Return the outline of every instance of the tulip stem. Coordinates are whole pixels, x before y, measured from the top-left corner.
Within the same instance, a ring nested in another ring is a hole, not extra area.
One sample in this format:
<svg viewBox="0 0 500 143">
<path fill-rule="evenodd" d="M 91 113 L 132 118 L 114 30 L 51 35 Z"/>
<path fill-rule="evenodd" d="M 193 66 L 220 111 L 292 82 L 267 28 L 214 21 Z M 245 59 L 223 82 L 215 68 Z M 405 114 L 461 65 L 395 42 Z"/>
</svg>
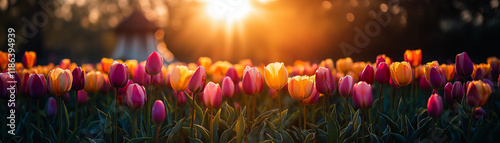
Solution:
<svg viewBox="0 0 500 143">
<path fill-rule="evenodd" d="M 195 138 L 197 135 L 197 133 L 194 133 L 194 128 L 195 116 L 196 118 L 195 113 L 195 105 L 196 95 L 197 97 L 196 93 L 193 93 L 192 100 L 192 105 L 191 103 L 192 107 L 192 108 L 191 112 L 192 110 L 192 114 L 191 129 L 191 133 L 194 134 Z M 188 93 L 184 91 L 184 92 L 188 97 L 189 95 L 190 94 L 186 94 Z"/>
<path fill-rule="evenodd" d="M 279 113 L 279 117 L 280 127 L 279 125 L 280 134 L 282 134 L 282 125 L 283 127 L 282 118 L 282 106 L 281 99 L 281 95 L 279 94 L 280 90 L 276 90 L 278 91 L 278 95 L 277 100 L 278 98 Z"/>
<path fill-rule="evenodd" d="M 210 109 L 210 126 L 209 124 L 210 128 L 210 143 L 213 143 L 213 109 Z"/>
<path fill-rule="evenodd" d="M 78 92 L 79 91 L 75 90 L 75 98 L 76 96 L 75 101 L 76 101 L 75 104 L 75 116 L 74 127 L 74 131 L 76 131 L 76 129 L 78 126 L 78 117 L 79 111 L 78 107 L 79 109 L 78 98 Z"/>
<path fill-rule="evenodd" d="M 298 127 L 299 125 L 299 129 L 303 129 L 302 126 L 302 119 L 304 119 L 299 116 L 304 112 L 302 111 L 303 109 L 304 108 L 300 107 L 301 101 L 299 103 L 299 112 L 298 116 L 299 120 L 298 125 L 299 123 Z"/>
<path fill-rule="evenodd" d="M 304 119 L 303 122 L 303 127 L 305 131 L 307 127 L 306 126 L 307 118 L 306 120 L 307 115 L 306 117 L 307 113 L 306 106 L 307 105 L 303 104 L 303 109 L 304 107 L 303 112 Z"/>
<path fill-rule="evenodd" d="M 472 130 L 471 127 L 472 129 L 472 122 L 474 118 L 473 115 L 474 115 L 475 107 L 474 105 L 471 109 L 470 119 L 469 122 L 468 127 L 468 131 L 469 131 L 467 135 L 467 136 L 469 140 L 472 138 L 470 138 Z"/>
<path fill-rule="evenodd" d="M 252 101 L 251 101 L 253 105 L 252 106 L 252 120 L 256 119 L 255 118 L 256 110 L 256 96 L 258 95 L 253 95 L 252 97 Z"/>
<path fill-rule="evenodd" d="M 61 106 L 62 102 L 61 100 L 62 96 L 57 96 L 57 107 L 59 111 L 58 110 L 59 116 L 59 123 L 58 127 L 59 125 L 58 136 L 58 142 L 61 143 L 62 143 L 62 111 Z"/>
<path fill-rule="evenodd" d="M 328 95 L 324 95 L 325 100 L 324 98 L 323 100 L 323 104 L 324 108 L 323 106 L 324 110 L 323 108 L 324 113 L 324 117 L 323 120 L 326 121 L 327 120 L 327 116 L 326 118 L 327 114 L 328 110 L 327 112 L 327 106 L 326 101 L 328 97 Z"/>
<path fill-rule="evenodd" d="M 349 109 L 350 111 L 349 107 L 348 98 L 345 98 L 345 108 L 346 112 L 345 112 L 347 120 L 348 118 L 349 120 L 350 113 Z"/>
<path fill-rule="evenodd" d="M 133 116 L 132 129 L 131 133 L 132 139 L 135 138 L 136 134 L 135 136 L 136 132 L 137 128 L 136 130 L 137 126 L 137 114 L 136 110 L 131 111 L 133 112 Z"/>
<path fill-rule="evenodd" d="M 118 120 L 117 122 L 118 114 L 118 108 L 117 104 L 118 100 L 118 88 L 115 88 L 115 94 L 114 99 L 115 97 L 114 108 L 115 112 L 114 117 L 114 125 L 115 123 L 113 135 L 114 140 L 112 141 L 117 142 L 118 142 L 117 138 L 118 134 Z"/>
<path fill-rule="evenodd" d="M 161 127 L 162 122 L 161 121 L 158 125 L 157 123 L 155 134 L 155 143 L 159 143 L 159 139 L 158 141 L 159 137 L 159 131 Z"/>
<path fill-rule="evenodd" d="M 379 112 L 383 112 L 380 110 L 382 110 L 382 106 L 383 98 L 382 99 L 383 93 L 382 95 L 383 91 L 383 84 L 380 84 L 379 97 L 379 101 L 378 99 L 379 104 L 378 108 Z M 378 121 L 378 118 L 377 119 Z"/>
<path fill-rule="evenodd" d="M 148 96 L 146 103 L 147 101 L 147 105 L 146 109 L 147 113 L 146 112 L 147 116 L 147 123 L 148 127 L 151 127 L 151 115 L 152 107 L 151 109 L 152 105 L 151 106 L 153 100 L 154 102 L 153 95 L 153 77 L 154 76 L 150 75 L 150 83 L 149 87 L 150 89 L 149 98 Z M 148 137 L 149 136 L 151 136 L 151 129 L 146 129 Z"/>
</svg>

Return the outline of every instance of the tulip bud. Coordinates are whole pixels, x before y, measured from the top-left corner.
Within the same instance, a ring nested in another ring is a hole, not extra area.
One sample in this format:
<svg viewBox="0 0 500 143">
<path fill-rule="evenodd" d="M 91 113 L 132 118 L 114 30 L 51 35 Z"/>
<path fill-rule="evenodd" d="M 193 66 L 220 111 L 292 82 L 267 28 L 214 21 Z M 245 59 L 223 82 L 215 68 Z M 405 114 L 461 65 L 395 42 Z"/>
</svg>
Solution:
<svg viewBox="0 0 500 143">
<path fill-rule="evenodd" d="M 445 100 L 448 104 L 453 105 L 455 104 L 455 100 L 452 95 L 453 85 L 453 83 L 452 85 L 449 81 L 445 86 L 444 91 L 444 96 Z"/>
<path fill-rule="evenodd" d="M 136 110 L 142 107 L 146 101 L 147 99 L 146 95 L 146 91 L 144 87 L 136 83 L 132 83 L 134 84 L 129 85 L 127 89 L 126 96 L 127 100 L 127 104 L 131 110 Z"/>
<path fill-rule="evenodd" d="M 428 82 L 425 78 L 426 77 L 421 76 L 419 79 L 419 85 L 422 90 L 427 90 L 431 87 L 430 86 Z"/>
<path fill-rule="evenodd" d="M 308 98 L 311 94 L 313 92 L 314 86 L 314 80 L 310 78 L 312 77 L 306 76 L 294 76 L 294 77 L 289 79 L 288 86 L 288 90 L 292 98 L 293 98 L 296 100 L 301 101 Z"/>
<path fill-rule="evenodd" d="M 222 96 L 227 99 L 231 99 L 234 93 L 234 88 L 235 90 L 234 84 L 230 77 L 227 76 L 223 79 L 222 84 Z"/>
<path fill-rule="evenodd" d="M 316 72 L 315 77 L 316 85 L 316 89 L 319 93 L 327 95 L 332 95 L 335 91 L 336 87 L 335 86 L 335 81 L 330 70 L 328 68 L 320 67 Z"/>
<path fill-rule="evenodd" d="M 183 106 L 186 102 L 187 100 L 185 96 L 184 92 L 180 91 L 182 92 L 178 92 L 174 90 L 173 93 L 175 100 L 176 98 L 177 103 L 179 106 Z"/>
<path fill-rule="evenodd" d="M 377 68 L 379 68 L 377 67 L 381 64 L 380 63 L 384 62 L 388 65 L 392 64 L 392 59 L 388 57 L 384 54 L 380 55 L 378 55 L 376 59 L 376 64 L 375 64 Z"/>
<path fill-rule="evenodd" d="M 458 102 L 462 102 L 463 97 L 465 93 L 464 94 L 464 89 L 461 82 L 457 81 L 453 84 L 453 86 L 451 91 L 451 95 L 454 100 L 454 101 Z"/>
<path fill-rule="evenodd" d="M 212 82 L 209 82 L 206 86 L 203 92 L 203 99 L 204 103 L 207 107 L 208 108 L 213 109 L 217 108 L 221 105 L 222 101 L 222 95 L 221 90 L 219 84 L 216 84 Z"/>
<path fill-rule="evenodd" d="M 47 102 L 46 111 L 47 116 L 51 117 L 56 115 L 57 113 L 57 105 L 56 101 L 54 97 L 50 97 Z"/>
<path fill-rule="evenodd" d="M 444 72 L 439 65 L 437 61 L 435 61 L 427 63 L 424 69 L 424 72 L 426 80 L 428 81 L 430 86 L 434 89 L 440 89 L 444 87 L 446 81 L 446 77 Z"/>
<path fill-rule="evenodd" d="M 451 65 L 441 64 L 441 66 L 440 66 L 444 73 L 445 73 L 446 79 L 448 82 L 453 80 L 455 72 L 455 68 L 454 65 Z"/>
<path fill-rule="evenodd" d="M 401 86 L 406 86 L 410 84 L 412 82 L 413 78 L 413 72 L 411 66 L 408 62 L 396 62 L 390 65 L 391 77 L 391 78 L 396 85 Z"/>
<path fill-rule="evenodd" d="M 154 51 L 154 52 L 150 54 L 146 61 L 145 70 L 148 75 L 152 75 L 153 76 L 157 74 L 161 71 L 161 68 L 163 64 L 163 58 L 158 52 Z"/>
<path fill-rule="evenodd" d="M 474 69 L 473 64 L 469 58 L 466 52 L 462 52 L 462 53 L 456 55 L 455 65 L 456 73 L 463 78 L 469 78 L 473 72 Z"/>
<path fill-rule="evenodd" d="M 303 103 L 301 104 L 307 105 L 311 105 L 315 104 L 318 100 L 320 96 L 320 94 L 317 90 L 317 88 L 313 88 L 313 91 L 312 91 L 310 96 L 307 98 L 301 101 Z"/>
<path fill-rule="evenodd" d="M 40 99 L 45 95 L 47 88 L 46 83 L 47 83 L 43 75 L 44 74 L 31 74 L 28 80 L 29 93 L 31 98 L 34 99 Z"/>
<path fill-rule="evenodd" d="M 164 121 L 165 117 L 165 107 L 162 101 L 160 100 L 156 100 L 153 107 L 152 108 L 151 113 L 152 111 L 151 115 L 152 113 L 152 119 L 153 123 L 158 124 Z"/>
<path fill-rule="evenodd" d="M 84 88 L 85 84 L 85 78 L 86 76 L 85 71 L 80 68 L 82 67 L 77 67 L 73 69 L 72 74 L 73 78 L 72 87 L 73 90 L 82 90 Z"/>
<path fill-rule="evenodd" d="M 226 76 L 231 78 L 232 82 L 234 83 L 238 83 L 240 81 L 237 70 L 233 67 L 235 66 L 233 66 L 229 68 L 226 73 Z"/>
<path fill-rule="evenodd" d="M 88 96 L 87 92 L 86 92 L 83 90 L 78 90 L 80 91 L 76 91 L 78 92 L 77 101 L 78 104 L 81 105 L 85 104 L 88 98 Z"/>
<path fill-rule="evenodd" d="M 192 75 L 189 81 L 188 85 L 188 89 L 192 92 L 196 94 L 197 94 L 203 91 L 204 88 L 206 83 L 206 74 L 205 69 L 203 66 L 199 66 L 196 70 Z"/>
<path fill-rule="evenodd" d="M 73 80 L 73 78 L 70 70 L 64 70 L 60 68 L 56 68 L 56 69 L 51 70 L 48 75 L 48 82 L 49 92 L 57 96 L 60 96 L 66 94 L 71 88 Z"/>
<path fill-rule="evenodd" d="M 36 63 L 37 59 L 36 57 L 37 57 L 35 52 L 33 51 L 26 51 L 22 59 L 22 61 L 24 68 L 28 68 L 29 69 L 33 67 Z"/>
<path fill-rule="evenodd" d="M 352 95 L 352 89 L 354 85 L 354 81 L 352 77 L 353 76 L 348 75 L 339 79 L 339 94 L 344 97 L 347 98 L 351 97 Z"/>
<path fill-rule="evenodd" d="M 146 64 L 143 62 L 141 62 L 137 67 L 135 71 L 135 73 L 133 77 L 133 81 L 143 86 L 149 86 L 149 85 L 151 82 L 151 76 L 146 73 L 144 65 Z"/>
<path fill-rule="evenodd" d="M 412 67 L 416 67 L 420 65 L 422 60 L 422 54 L 420 49 L 416 50 L 406 50 L 404 54 L 404 58 L 406 62 L 410 63 Z"/>
<path fill-rule="evenodd" d="M 177 91 L 183 91 L 187 89 L 188 89 L 188 84 L 192 75 L 193 75 L 193 71 L 187 70 L 189 69 L 185 66 L 176 66 L 170 75 L 170 82 L 173 89 Z M 201 82 L 201 79 L 200 80 Z"/>
<path fill-rule="evenodd" d="M 372 83 L 373 85 L 375 73 L 374 68 L 370 65 L 366 65 L 366 66 L 362 72 L 360 74 L 360 81 L 364 81 L 371 85 Z"/>
<path fill-rule="evenodd" d="M 86 79 L 84 89 L 86 92 L 93 93 L 97 92 L 100 89 L 103 84 L 104 80 L 104 76 L 101 72 L 97 71 L 92 71 L 86 74 Z"/>
<path fill-rule="evenodd" d="M 117 62 L 118 61 L 114 61 L 111 65 L 109 72 L 109 81 L 112 86 L 116 88 L 120 88 L 125 87 L 128 81 L 129 75 L 129 70 L 126 64 L 122 64 Z"/>
<path fill-rule="evenodd" d="M 260 73 L 256 67 L 251 67 L 247 66 L 244 71 L 243 73 L 242 86 L 243 92 L 248 95 L 253 95 L 257 94 L 261 92 L 263 88 L 263 82 L 262 77 Z"/>
<path fill-rule="evenodd" d="M 383 62 L 377 65 L 377 69 L 376 73 L 375 78 L 380 84 L 385 84 L 389 83 L 390 79 L 390 72 L 389 65 L 387 63 Z"/>
<path fill-rule="evenodd" d="M 111 90 L 112 90 L 113 87 L 111 85 L 107 74 L 104 74 L 103 77 L 103 83 L 101 87 L 100 87 L 98 91 L 100 92 L 98 93 L 106 94 Z"/>
<path fill-rule="evenodd" d="M 489 97 L 492 91 L 490 85 L 481 81 L 472 81 L 468 83 L 466 99 L 468 104 L 473 107 L 479 107 L 484 105 Z"/>
<path fill-rule="evenodd" d="M 373 102 L 373 98 L 371 86 L 367 83 L 363 81 L 360 81 L 353 86 L 353 103 L 356 108 L 361 109 L 367 109 L 371 107 Z"/>
<path fill-rule="evenodd" d="M 159 87 L 163 85 L 164 84 L 164 80 L 163 75 L 161 72 L 160 74 L 158 74 L 154 76 L 153 75 L 153 79 L 151 83 L 152 83 L 152 86 Z"/>
<path fill-rule="evenodd" d="M 277 89 L 281 89 L 288 81 L 288 73 L 286 68 L 284 65 L 284 63 L 274 62 L 276 63 L 271 63 L 266 66 L 265 69 L 264 74 L 265 80 L 267 84 L 270 88 Z"/>
<path fill-rule="evenodd" d="M 427 109 L 427 113 L 428 111 L 429 116 L 434 117 L 438 117 L 442 114 L 444 106 L 443 108 L 443 105 L 442 98 L 437 94 L 432 94 L 428 100 Z"/>
<path fill-rule="evenodd" d="M 474 112 L 475 116 L 475 119 L 478 119 L 482 116 L 487 114 L 485 110 L 481 107 L 476 107 Z"/>
</svg>

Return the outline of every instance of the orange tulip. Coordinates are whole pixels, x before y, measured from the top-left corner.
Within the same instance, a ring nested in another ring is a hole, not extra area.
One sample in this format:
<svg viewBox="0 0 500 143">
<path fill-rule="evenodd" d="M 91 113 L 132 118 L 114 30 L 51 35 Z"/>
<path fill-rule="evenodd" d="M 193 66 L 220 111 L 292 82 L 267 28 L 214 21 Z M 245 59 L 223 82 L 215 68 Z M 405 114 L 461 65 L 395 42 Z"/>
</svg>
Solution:
<svg viewBox="0 0 500 143">
<path fill-rule="evenodd" d="M 33 67 L 36 63 L 36 53 L 33 51 L 26 51 L 22 60 L 23 65 L 25 68 L 29 68 L 28 69 Z"/>
<path fill-rule="evenodd" d="M 9 62 L 8 55 L 10 53 L 0 51 L 0 72 L 1 72 L 5 69 L 6 69 Z"/>
<path fill-rule="evenodd" d="M 453 64 L 448 65 L 444 64 L 440 64 L 442 65 L 440 66 L 444 71 L 446 78 L 447 81 L 449 82 L 453 80 L 455 71 L 455 68 Z"/>
<path fill-rule="evenodd" d="M 66 94 L 71 88 L 73 80 L 72 74 L 70 70 L 66 69 L 64 70 L 60 68 L 55 68 L 57 69 L 54 69 L 49 72 L 47 81 L 49 89 L 48 87 L 49 92 L 57 96 L 60 96 Z"/>
<path fill-rule="evenodd" d="M 270 88 L 277 89 L 277 90 L 280 89 L 284 86 L 285 86 L 288 80 L 288 73 L 285 66 L 284 67 L 284 63 L 280 63 L 276 62 L 275 63 L 271 63 L 266 66 L 264 74 L 265 80 L 267 84 Z"/>
<path fill-rule="evenodd" d="M 353 62 L 351 58 L 350 57 L 346 57 L 348 58 L 338 59 L 336 62 L 337 71 L 342 73 L 345 74 L 349 71 L 350 71 L 353 65 Z"/>
<path fill-rule="evenodd" d="M 61 60 L 59 67 L 59 68 L 66 69 L 70 69 L 71 61 L 70 59 L 65 59 Z"/>
<path fill-rule="evenodd" d="M 129 69 L 130 73 L 130 77 L 133 77 L 136 67 L 137 69 L 138 61 L 136 60 L 127 60 L 123 63 L 125 63 Z"/>
<path fill-rule="evenodd" d="M 438 62 L 437 61 L 433 61 L 426 64 L 424 68 L 424 74 L 426 79 L 429 83 L 432 88 L 435 89 L 440 89 L 444 87 L 446 83 L 446 78 L 445 73 L 441 67 L 440 67 Z"/>
<path fill-rule="evenodd" d="M 114 60 L 110 58 L 102 58 L 101 60 L 101 64 L 100 62 L 102 72 L 107 73 L 109 73 L 109 71 L 111 64 Z"/>
<path fill-rule="evenodd" d="M 288 88 L 288 90 L 292 98 L 293 98 L 296 100 L 301 101 L 308 98 L 311 94 L 313 92 L 314 84 L 314 78 L 312 78 L 308 76 L 296 76 L 294 77 L 289 79 Z"/>
<path fill-rule="evenodd" d="M 477 80 L 476 81 L 472 81 L 468 83 L 467 88 L 467 92 L 466 96 L 467 102 L 470 106 L 475 107 L 480 107 L 484 105 L 492 92 L 492 87 L 490 87 L 490 85 L 484 82 Z"/>
<path fill-rule="evenodd" d="M 326 59 L 322 61 L 319 65 L 319 67 L 323 67 L 327 68 L 331 71 L 335 70 L 333 60 L 331 59 Z"/>
<path fill-rule="evenodd" d="M 405 61 L 410 63 L 412 67 L 416 67 L 420 65 L 422 61 L 422 53 L 420 49 L 416 50 L 406 50 L 404 54 L 404 57 Z"/>
<path fill-rule="evenodd" d="M 173 89 L 179 92 L 182 91 L 186 90 L 188 88 L 188 84 L 190 79 L 193 74 L 194 71 L 190 71 L 186 66 L 176 66 L 170 75 L 170 82 Z"/>
<path fill-rule="evenodd" d="M 212 80 L 215 83 L 221 83 L 223 78 L 224 78 L 227 71 L 232 65 L 232 64 L 227 61 L 217 61 L 211 66 L 208 73 L 211 74 Z"/>
<path fill-rule="evenodd" d="M 491 66 L 488 64 L 480 63 L 482 64 L 474 65 L 474 69 L 472 75 L 473 79 L 478 80 L 482 80 L 483 78 L 487 78 L 488 75 L 492 70 Z"/>
<path fill-rule="evenodd" d="M 103 84 L 104 80 L 104 76 L 101 72 L 97 71 L 91 71 L 86 74 L 86 79 L 85 83 L 84 90 L 89 93 L 94 93 L 98 91 L 101 87 Z"/>
<path fill-rule="evenodd" d="M 412 69 L 410 63 L 406 62 L 394 62 L 394 63 L 390 65 L 391 77 L 393 81 L 393 82 L 399 86 L 406 86 L 410 84 L 412 82 L 413 78 L 413 74 Z"/>
<path fill-rule="evenodd" d="M 208 57 L 200 57 L 198 60 L 197 64 L 199 65 L 197 66 L 202 66 L 206 68 L 207 69 L 209 69 L 212 64 L 212 59 Z"/>
</svg>

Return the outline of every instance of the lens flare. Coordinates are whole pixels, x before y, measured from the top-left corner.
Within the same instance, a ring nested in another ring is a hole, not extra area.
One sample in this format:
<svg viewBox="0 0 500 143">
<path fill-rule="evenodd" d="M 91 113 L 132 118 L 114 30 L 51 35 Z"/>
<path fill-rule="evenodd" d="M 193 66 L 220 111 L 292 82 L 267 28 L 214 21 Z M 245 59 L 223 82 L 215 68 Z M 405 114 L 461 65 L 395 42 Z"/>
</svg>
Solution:
<svg viewBox="0 0 500 143">
<path fill-rule="evenodd" d="M 206 11 L 209 16 L 215 20 L 223 20 L 232 22 L 243 19 L 246 16 L 253 10 L 250 0 L 207 0 L 206 3 Z"/>
</svg>

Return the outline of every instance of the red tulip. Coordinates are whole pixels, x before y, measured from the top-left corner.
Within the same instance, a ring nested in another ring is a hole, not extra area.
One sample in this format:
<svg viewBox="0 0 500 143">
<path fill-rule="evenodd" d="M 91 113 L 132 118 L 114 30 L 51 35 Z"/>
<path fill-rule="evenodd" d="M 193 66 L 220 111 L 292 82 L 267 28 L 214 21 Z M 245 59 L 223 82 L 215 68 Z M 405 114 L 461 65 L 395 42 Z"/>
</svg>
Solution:
<svg viewBox="0 0 500 143">
<path fill-rule="evenodd" d="M 327 95 L 331 95 L 335 92 L 336 88 L 335 85 L 335 81 L 330 70 L 328 68 L 320 67 L 316 72 L 315 76 L 316 88 L 317 92 Z"/>
<path fill-rule="evenodd" d="M 229 76 L 227 76 L 223 79 L 222 84 L 222 96 L 223 96 L 227 99 L 231 99 L 233 97 L 235 86 L 232 80 Z"/>
<path fill-rule="evenodd" d="M 145 87 L 138 84 L 134 83 L 130 85 L 129 85 L 127 89 L 126 97 L 124 98 L 127 98 L 127 105 L 128 105 L 130 109 L 136 110 L 142 107 L 146 101 L 147 100 Z"/>
<path fill-rule="evenodd" d="M 153 123 L 158 124 L 164 121 L 165 117 L 165 107 L 162 101 L 160 100 L 156 100 L 153 107 L 152 108 L 151 113 L 152 111 L 152 119 Z"/>
<path fill-rule="evenodd" d="M 80 68 L 82 67 L 77 67 L 73 69 L 72 74 L 73 78 L 72 87 L 73 90 L 81 90 L 83 89 L 85 85 L 85 81 L 86 75 L 85 71 Z"/>
<path fill-rule="evenodd" d="M 375 76 L 375 80 L 381 84 L 385 84 L 389 83 L 391 77 L 390 73 L 390 69 L 388 64 L 384 62 L 381 63 L 377 65 L 377 70 Z"/>
<path fill-rule="evenodd" d="M 451 92 L 452 94 L 453 85 L 453 83 L 452 85 L 449 81 L 445 86 L 444 91 L 444 96 L 445 100 L 448 104 L 453 105 L 455 104 L 455 99 L 453 98 Z"/>
<path fill-rule="evenodd" d="M 373 85 L 375 73 L 374 68 L 370 65 L 366 65 L 366 66 L 362 72 L 360 74 L 360 81 L 364 81 L 371 85 L 372 83 Z"/>
<path fill-rule="evenodd" d="M 432 94 L 428 100 L 427 107 L 427 111 L 429 115 L 429 116 L 434 117 L 438 117 L 442 114 L 444 106 L 443 108 L 443 105 L 442 98 L 437 94 Z"/>
<path fill-rule="evenodd" d="M 354 85 L 354 79 L 349 75 L 348 75 L 339 79 L 339 94 L 344 97 L 347 98 L 351 97 L 352 95 L 352 89 Z"/>
<path fill-rule="evenodd" d="M 353 95 L 352 97 L 353 103 L 356 108 L 363 109 L 367 109 L 371 107 L 373 102 L 373 98 L 371 86 L 367 83 L 363 81 L 359 81 L 361 82 L 356 83 L 353 88 Z"/>
<path fill-rule="evenodd" d="M 198 67 L 194 73 L 192 75 L 189 81 L 188 85 L 188 89 L 192 92 L 196 94 L 197 94 L 202 92 L 205 86 L 206 82 L 206 75 L 205 68 L 202 66 L 198 66 Z"/>
<path fill-rule="evenodd" d="M 62 60 L 61 61 L 59 67 L 59 68 L 66 69 L 70 69 L 71 64 L 71 60 L 69 59 L 64 59 Z"/>
<path fill-rule="evenodd" d="M 261 92 L 263 88 L 263 81 L 262 77 L 260 73 L 256 67 L 251 67 L 247 66 L 244 71 L 243 73 L 242 88 L 244 93 L 248 95 L 253 95 L 257 94 Z"/>
<path fill-rule="evenodd" d="M 229 68 L 226 73 L 226 76 L 230 77 L 233 83 L 238 83 L 240 79 L 239 79 L 237 70 L 233 67 L 235 66 L 233 66 Z"/>
<path fill-rule="evenodd" d="M 152 75 L 153 76 L 158 74 L 159 73 L 160 73 L 163 63 L 163 58 L 159 53 L 155 51 L 156 52 L 151 53 L 147 59 L 146 61 L 145 70 L 148 75 Z"/>
<path fill-rule="evenodd" d="M 204 103 L 208 108 L 213 109 L 217 108 L 221 105 L 222 101 L 222 95 L 221 90 L 219 84 L 216 84 L 212 82 L 209 82 L 206 86 L 203 92 L 203 99 Z"/>
<path fill-rule="evenodd" d="M 110 67 L 109 74 L 109 79 L 110 85 L 111 85 L 116 88 L 120 88 L 125 87 L 128 81 L 129 76 L 130 72 L 126 64 L 122 64 L 117 62 L 118 61 L 114 61 L 111 65 Z"/>
</svg>

